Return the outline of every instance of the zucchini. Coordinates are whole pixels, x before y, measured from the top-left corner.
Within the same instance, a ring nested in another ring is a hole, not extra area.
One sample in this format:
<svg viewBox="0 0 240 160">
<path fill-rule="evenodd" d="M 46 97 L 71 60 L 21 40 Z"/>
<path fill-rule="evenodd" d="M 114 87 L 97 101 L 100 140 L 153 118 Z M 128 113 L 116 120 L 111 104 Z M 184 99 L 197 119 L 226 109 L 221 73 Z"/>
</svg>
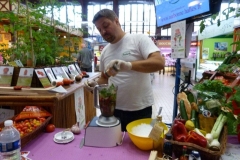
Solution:
<svg viewBox="0 0 240 160">
<path fill-rule="evenodd" d="M 184 102 L 185 101 L 181 99 L 180 102 L 180 107 L 179 105 L 180 110 L 180 114 L 182 119 L 187 120 L 188 120 L 188 118 L 185 106 Z"/>
<path fill-rule="evenodd" d="M 185 93 L 187 96 L 187 98 L 191 105 L 192 102 L 196 102 L 196 99 L 192 92 L 188 91 L 185 92 Z"/>
</svg>

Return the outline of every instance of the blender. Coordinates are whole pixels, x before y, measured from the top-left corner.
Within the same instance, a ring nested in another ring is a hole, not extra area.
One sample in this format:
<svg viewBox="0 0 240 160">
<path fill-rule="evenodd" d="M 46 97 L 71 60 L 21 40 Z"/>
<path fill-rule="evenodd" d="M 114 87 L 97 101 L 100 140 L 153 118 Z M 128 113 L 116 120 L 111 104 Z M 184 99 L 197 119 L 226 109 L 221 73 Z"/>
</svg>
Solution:
<svg viewBox="0 0 240 160">
<path fill-rule="evenodd" d="M 102 114 L 98 117 L 94 117 L 86 128 L 85 131 L 84 144 L 85 146 L 100 147 L 112 147 L 116 146 L 121 145 L 124 134 L 122 134 L 120 121 L 113 115 L 114 113 L 115 108 L 116 104 L 117 91 L 118 87 L 113 85 L 114 84 L 102 84 L 100 85 L 96 85 L 94 88 L 94 106 L 99 109 L 100 109 L 101 113 Z"/>
</svg>

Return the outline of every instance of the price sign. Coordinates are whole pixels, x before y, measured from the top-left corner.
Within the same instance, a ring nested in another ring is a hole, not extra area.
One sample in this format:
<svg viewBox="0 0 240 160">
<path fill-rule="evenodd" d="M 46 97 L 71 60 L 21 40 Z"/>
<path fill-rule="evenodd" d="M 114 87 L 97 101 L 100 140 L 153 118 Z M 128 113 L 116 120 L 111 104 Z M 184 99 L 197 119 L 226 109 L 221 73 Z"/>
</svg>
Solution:
<svg viewBox="0 0 240 160">
<path fill-rule="evenodd" d="M 14 115 L 14 110 L 8 109 L 4 109 L 0 108 L 0 122 L 4 122 L 4 121 L 13 117 Z"/>
</svg>

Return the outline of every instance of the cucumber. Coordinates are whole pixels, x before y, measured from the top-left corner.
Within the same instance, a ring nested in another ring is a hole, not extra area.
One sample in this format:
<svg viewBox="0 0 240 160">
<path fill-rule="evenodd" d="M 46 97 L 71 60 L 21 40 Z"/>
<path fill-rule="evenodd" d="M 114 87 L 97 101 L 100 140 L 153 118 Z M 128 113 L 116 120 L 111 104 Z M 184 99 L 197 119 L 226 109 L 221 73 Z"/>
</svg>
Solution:
<svg viewBox="0 0 240 160">
<path fill-rule="evenodd" d="M 186 110 L 185 105 L 183 100 L 180 100 L 180 107 L 179 105 L 180 110 L 180 114 L 182 118 L 182 119 L 187 120 L 188 120 L 188 118 Z"/>
<path fill-rule="evenodd" d="M 195 124 L 193 125 L 196 126 L 196 111 L 192 109 L 191 112 L 191 119 L 190 117 L 191 121 Z"/>
<path fill-rule="evenodd" d="M 195 114 L 195 124 L 196 122 L 195 128 L 201 129 L 200 128 L 199 120 L 198 113 L 197 111 Z"/>
<path fill-rule="evenodd" d="M 200 126 L 199 125 L 198 112 L 197 111 L 192 109 L 191 112 L 191 120 L 193 121 L 195 128 L 198 128 L 198 130 Z"/>
</svg>

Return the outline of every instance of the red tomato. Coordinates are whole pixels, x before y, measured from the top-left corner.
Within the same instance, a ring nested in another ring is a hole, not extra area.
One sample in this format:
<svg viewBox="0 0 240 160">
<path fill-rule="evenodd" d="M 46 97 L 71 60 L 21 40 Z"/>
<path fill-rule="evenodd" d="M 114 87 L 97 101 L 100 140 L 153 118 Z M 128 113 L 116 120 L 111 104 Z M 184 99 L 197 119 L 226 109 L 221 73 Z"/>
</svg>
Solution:
<svg viewBox="0 0 240 160">
<path fill-rule="evenodd" d="M 87 75 L 86 71 L 82 71 L 80 72 L 84 75 Z"/>
<path fill-rule="evenodd" d="M 45 130 L 47 131 L 45 132 L 49 132 L 49 133 L 54 131 L 55 130 L 55 126 L 53 124 L 49 124 L 47 125 Z"/>
<path fill-rule="evenodd" d="M 21 90 L 22 88 L 22 86 L 14 86 L 14 90 Z"/>
<path fill-rule="evenodd" d="M 63 81 L 59 81 L 58 83 L 57 81 L 57 87 L 60 86 L 62 86 L 64 84 Z"/>
<path fill-rule="evenodd" d="M 41 121 L 39 122 L 44 122 L 46 119 L 47 118 L 41 117 L 37 118 Z"/>
<path fill-rule="evenodd" d="M 72 81 L 70 79 L 64 78 L 63 80 L 63 84 L 66 85 L 72 84 L 71 83 Z"/>
</svg>

